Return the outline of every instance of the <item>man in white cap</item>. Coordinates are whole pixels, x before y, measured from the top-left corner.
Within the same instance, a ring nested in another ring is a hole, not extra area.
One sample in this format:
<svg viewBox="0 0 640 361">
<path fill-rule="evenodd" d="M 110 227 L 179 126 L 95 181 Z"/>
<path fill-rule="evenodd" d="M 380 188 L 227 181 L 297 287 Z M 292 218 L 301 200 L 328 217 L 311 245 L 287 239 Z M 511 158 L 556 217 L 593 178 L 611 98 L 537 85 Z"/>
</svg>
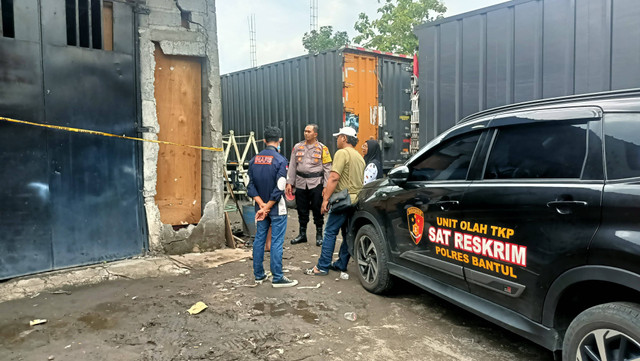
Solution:
<svg viewBox="0 0 640 361">
<path fill-rule="evenodd" d="M 353 207 L 338 211 L 329 208 L 329 199 L 333 193 L 337 193 L 346 189 L 349 195 L 352 204 L 356 203 L 358 194 L 363 186 L 363 177 L 365 165 L 364 158 L 353 148 L 358 142 L 356 130 L 349 127 L 342 127 L 338 133 L 332 134 L 336 137 L 338 151 L 335 153 L 329 179 L 323 193 L 322 213 L 330 212 L 325 227 L 321 253 L 317 265 L 305 271 L 306 274 L 318 276 L 328 275 L 328 270 L 345 271 L 350 257 L 345 238 L 348 219 L 353 210 Z M 332 263 L 332 258 L 335 247 L 336 237 L 341 228 L 343 240 L 339 251 L 338 260 Z"/>
</svg>

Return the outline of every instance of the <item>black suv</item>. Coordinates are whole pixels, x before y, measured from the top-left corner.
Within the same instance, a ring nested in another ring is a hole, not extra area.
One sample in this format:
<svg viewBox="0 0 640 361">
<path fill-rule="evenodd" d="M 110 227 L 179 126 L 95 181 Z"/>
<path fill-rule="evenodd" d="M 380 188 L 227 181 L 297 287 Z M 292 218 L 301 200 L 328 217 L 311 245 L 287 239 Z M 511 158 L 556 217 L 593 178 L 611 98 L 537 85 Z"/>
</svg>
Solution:
<svg viewBox="0 0 640 361">
<path fill-rule="evenodd" d="M 640 360 L 640 90 L 567 97 L 512 105 L 472 115 L 432 141 L 404 164 L 392 170 L 387 178 L 366 185 L 361 192 L 347 238 L 363 287 L 372 293 L 383 293 L 391 288 L 395 275 L 553 351 L 562 350 L 563 360 Z"/>
</svg>

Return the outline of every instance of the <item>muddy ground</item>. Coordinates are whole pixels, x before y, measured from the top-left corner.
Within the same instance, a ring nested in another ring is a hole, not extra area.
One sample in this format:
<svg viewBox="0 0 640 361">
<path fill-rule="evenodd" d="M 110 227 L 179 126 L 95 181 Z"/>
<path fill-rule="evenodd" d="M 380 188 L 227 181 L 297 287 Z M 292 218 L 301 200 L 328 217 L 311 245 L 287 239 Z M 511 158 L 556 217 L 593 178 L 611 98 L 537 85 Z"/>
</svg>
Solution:
<svg viewBox="0 0 640 361">
<path fill-rule="evenodd" d="M 251 259 L 229 263 L 213 269 L 194 271 L 187 275 L 135 280 L 119 280 L 52 293 L 42 293 L 36 297 L 0 303 L 0 360 L 335 360 L 553 360 L 550 352 L 522 338 L 408 284 L 402 283 L 394 294 L 382 297 L 366 292 L 358 282 L 353 261 L 349 265 L 350 278 L 343 281 L 335 271 L 326 277 L 303 276 L 302 270 L 314 264 L 320 251 L 314 242 L 292 246 L 288 243 L 297 233 L 296 211 L 291 211 L 287 233 L 284 266 L 288 276 L 301 281 L 298 286 L 319 288 L 275 289 L 268 283 L 253 288 Z M 198 301 L 204 302 L 210 307 L 196 316 L 185 311 Z M 46 324 L 30 327 L 28 321 L 39 318 L 48 320 Z M 348 321 L 343 315 L 355 311 L 356 321 Z M 314 228 L 310 227 L 310 237 L 315 236 Z"/>
</svg>

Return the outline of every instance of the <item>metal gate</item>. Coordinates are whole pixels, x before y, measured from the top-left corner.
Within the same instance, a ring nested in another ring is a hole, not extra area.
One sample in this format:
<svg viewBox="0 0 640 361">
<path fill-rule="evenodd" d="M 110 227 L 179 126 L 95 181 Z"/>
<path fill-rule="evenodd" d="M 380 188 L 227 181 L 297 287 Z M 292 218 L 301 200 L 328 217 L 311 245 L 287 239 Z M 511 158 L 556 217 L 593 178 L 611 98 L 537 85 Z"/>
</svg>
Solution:
<svg viewBox="0 0 640 361">
<path fill-rule="evenodd" d="M 142 253 L 145 246 L 145 229 L 140 188 L 139 144 L 132 142 L 0 122 L 0 275 L 0 279 L 49 270 L 124 258 Z M 5 20 L 0 38 L 0 115 L 40 123 L 90 129 L 136 137 L 137 129 L 134 14 L 131 6 L 123 3 L 94 0 L 21 0 L 2 2 L 13 5 L 11 9 L 1 8 L 3 20 L 13 16 L 10 32 Z M 103 50 L 103 37 L 109 33 L 109 39 L 104 39 L 112 50 Z M 104 22 L 112 22 L 104 29 Z"/>
</svg>

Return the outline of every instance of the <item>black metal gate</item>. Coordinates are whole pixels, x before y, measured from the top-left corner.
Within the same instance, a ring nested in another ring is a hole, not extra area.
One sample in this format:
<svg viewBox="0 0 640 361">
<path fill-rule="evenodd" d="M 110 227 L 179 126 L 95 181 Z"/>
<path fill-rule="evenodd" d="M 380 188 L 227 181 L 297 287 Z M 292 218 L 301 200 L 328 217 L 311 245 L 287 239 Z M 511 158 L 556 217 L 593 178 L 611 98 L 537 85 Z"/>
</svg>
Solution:
<svg viewBox="0 0 640 361">
<path fill-rule="evenodd" d="M 8 123 L 0 121 L 0 279 L 49 270 L 124 258 L 142 253 L 146 242 L 140 187 L 141 171 L 138 155 L 140 145 L 134 142 Z M 90 129 L 123 135 L 137 136 L 134 14 L 131 6 L 123 3 L 97 0 L 25 0 L 13 1 L 1 0 L 3 19 L 13 18 L 13 22 L 2 21 L 0 40 L 0 115 L 40 123 Z M 104 20 L 113 22 L 112 50 L 103 50 L 103 25 Z M 112 17 L 105 17 L 102 11 L 108 4 Z"/>
</svg>

